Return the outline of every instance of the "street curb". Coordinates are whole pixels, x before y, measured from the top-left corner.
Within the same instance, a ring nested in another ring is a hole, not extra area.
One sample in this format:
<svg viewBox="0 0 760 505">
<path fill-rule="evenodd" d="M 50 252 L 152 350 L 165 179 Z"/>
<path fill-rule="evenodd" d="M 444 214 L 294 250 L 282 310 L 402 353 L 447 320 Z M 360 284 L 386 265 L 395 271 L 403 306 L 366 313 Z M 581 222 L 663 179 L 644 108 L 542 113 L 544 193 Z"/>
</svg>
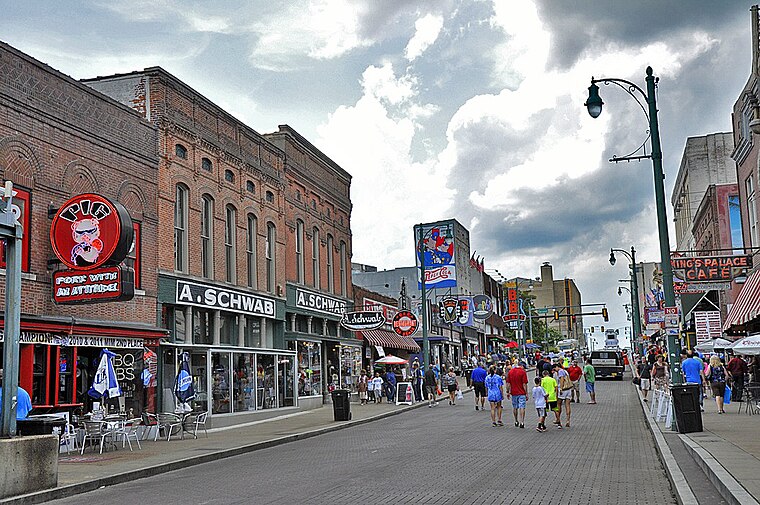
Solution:
<svg viewBox="0 0 760 505">
<path fill-rule="evenodd" d="M 655 442 L 655 446 L 659 457 L 671 485 L 671 489 L 679 505 L 699 505 L 699 504 L 676 460 L 666 442 L 659 427 L 656 423 L 648 414 L 647 404 L 645 403 L 638 387 L 634 387 L 641 406 L 644 417 Z M 631 367 L 632 374 L 636 376 L 635 370 Z"/>
<path fill-rule="evenodd" d="M 712 455 L 687 435 L 682 434 L 678 436 L 685 446 L 688 452 L 699 466 L 705 473 L 710 481 L 718 490 L 721 496 L 733 505 L 758 505 L 758 501 L 750 494 L 746 490 Z"/>
<path fill-rule="evenodd" d="M 382 413 L 362 419 L 342 422 L 338 424 L 272 439 L 196 456 L 190 457 L 137 470 L 128 471 L 110 476 L 12 497 L 0 500 L 0 505 L 29 505 L 72 496 L 92 491 L 101 488 L 173 471 L 268 448 L 364 424 L 426 406 L 427 402 L 423 401 L 416 404 L 402 407 L 396 410 Z M 463 390 L 463 394 L 473 390 L 469 388 Z M 437 397 L 436 401 L 446 397 L 442 395 Z"/>
</svg>

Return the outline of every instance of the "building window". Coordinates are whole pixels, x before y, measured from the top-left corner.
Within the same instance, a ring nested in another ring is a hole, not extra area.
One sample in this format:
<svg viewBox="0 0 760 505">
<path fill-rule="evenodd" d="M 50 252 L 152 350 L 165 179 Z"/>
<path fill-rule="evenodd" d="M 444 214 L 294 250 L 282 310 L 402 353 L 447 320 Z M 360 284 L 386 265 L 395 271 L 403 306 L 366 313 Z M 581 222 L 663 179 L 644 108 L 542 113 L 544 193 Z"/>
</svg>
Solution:
<svg viewBox="0 0 760 505">
<path fill-rule="evenodd" d="M 343 296 L 347 296 L 347 247 L 345 242 L 341 240 L 340 245 L 340 255 L 339 259 L 340 263 L 340 294 Z"/>
<path fill-rule="evenodd" d="M 295 243 L 296 265 L 297 272 L 296 273 L 296 281 L 300 284 L 304 284 L 304 255 L 303 251 L 304 233 L 304 224 L 301 220 L 297 220 L 296 225 L 296 238 Z"/>
<path fill-rule="evenodd" d="M 226 281 L 230 283 L 236 283 L 236 209 L 231 205 L 227 205 L 226 209 L 225 230 L 225 248 L 226 270 Z"/>
<path fill-rule="evenodd" d="M 202 276 L 208 278 L 213 278 L 213 236 L 214 202 L 213 198 L 207 194 L 203 194 L 201 204 L 201 256 Z"/>
<path fill-rule="evenodd" d="M 273 223 L 267 223 L 267 229 L 266 242 L 265 246 L 266 264 L 267 291 L 274 294 L 275 288 L 275 251 L 276 231 Z"/>
<path fill-rule="evenodd" d="M 255 191 L 255 186 L 253 182 L 249 180 L 246 183 L 246 191 L 250 193 L 254 193 Z"/>
<path fill-rule="evenodd" d="M 758 229 L 756 203 L 756 197 L 752 175 L 745 180 L 745 185 L 747 196 L 747 209 L 748 225 L 750 233 L 750 246 L 754 247 L 758 245 Z"/>
<path fill-rule="evenodd" d="M 728 195 L 729 220 L 731 237 L 731 242 L 734 254 L 742 254 L 744 246 L 743 242 L 741 221 L 741 217 L 739 195 Z"/>
<path fill-rule="evenodd" d="M 301 201 L 301 194 L 300 190 L 296 190 L 296 199 L 297 201 Z"/>
<path fill-rule="evenodd" d="M 230 170 L 225 170 L 224 175 L 225 182 L 226 181 L 232 183 L 234 183 L 235 179 L 235 177 L 232 171 Z"/>
<path fill-rule="evenodd" d="M 326 210 L 326 214 L 329 219 L 331 216 L 331 212 L 330 208 L 327 208 Z"/>
<path fill-rule="evenodd" d="M 186 272 L 188 267 L 187 263 L 188 241 L 187 227 L 188 211 L 188 189 L 185 185 L 178 184 L 176 187 L 174 210 L 174 246 L 175 270 L 181 272 Z"/>
<path fill-rule="evenodd" d="M 311 203 L 312 205 L 312 209 L 316 210 L 317 206 L 315 199 L 314 201 L 313 199 Z"/>
<path fill-rule="evenodd" d="M 187 148 L 180 144 L 176 144 L 175 147 L 175 152 L 176 156 L 183 159 L 187 159 L 187 155 L 188 153 Z"/>
<path fill-rule="evenodd" d="M 256 250 L 257 228 L 257 218 L 252 214 L 248 214 L 247 220 L 246 243 L 247 286 L 257 288 L 257 265 Z"/>
<path fill-rule="evenodd" d="M 133 243 L 130 251 L 129 256 L 133 260 L 134 278 L 134 289 L 142 289 L 141 282 L 141 223 L 133 220 Z"/>
<path fill-rule="evenodd" d="M 312 266 L 313 282 L 313 286 L 318 289 L 320 288 L 320 258 L 319 245 L 320 247 L 319 238 L 319 230 L 316 228 L 314 228 L 312 234 Z"/>
<path fill-rule="evenodd" d="M 213 165 L 210 159 L 204 157 L 203 159 L 202 157 L 202 168 L 207 171 L 211 172 L 213 169 Z"/>
<path fill-rule="evenodd" d="M 193 333 L 192 342 L 195 344 L 204 344 L 209 345 L 213 343 L 214 331 L 214 311 L 196 308 L 193 308 L 192 313 L 192 323 Z"/>
<path fill-rule="evenodd" d="M 330 293 L 334 293 L 334 274 L 333 251 L 333 237 L 328 234 L 327 237 L 327 258 L 326 256 L 327 264 L 327 288 Z"/>
<path fill-rule="evenodd" d="M 12 207 L 18 207 L 18 216 L 17 220 L 23 227 L 24 232 L 21 243 L 22 271 L 29 272 L 30 268 L 30 247 L 31 204 L 31 198 L 30 193 L 15 186 L 13 187 Z M 4 240 L 0 242 L 0 268 L 6 268 L 6 243 Z"/>
<path fill-rule="evenodd" d="M 265 196 L 267 202 L 274 203 L 274 196 L 273 192 L 269 191 L 267 191 Z"/>
</svg>

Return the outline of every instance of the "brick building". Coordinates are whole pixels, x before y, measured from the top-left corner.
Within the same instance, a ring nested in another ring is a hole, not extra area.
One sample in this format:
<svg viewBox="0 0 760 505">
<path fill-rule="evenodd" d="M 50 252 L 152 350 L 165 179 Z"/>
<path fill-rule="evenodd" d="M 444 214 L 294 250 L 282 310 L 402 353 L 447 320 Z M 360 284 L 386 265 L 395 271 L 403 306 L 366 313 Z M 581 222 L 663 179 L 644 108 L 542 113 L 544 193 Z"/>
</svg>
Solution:
<svg viewBox="0 0 760 505">
<path fill-rule="evenodd" d="M 100 352 L 105 346 L 116 353 L 116 370 L 124 395 L 124 408 L 138 415 L 144 408 L 155 409 L 155 369 L 158 340 L 166 333 L 156 326 L 157 268 L 158 242 L 156 128 L 132 110 L 5 44 L 0 43 L 0 178 L 13 182 L 16 193 L 13 201 L 18 208 L 23 228 L 20 385 L 30 393 L 34 407 L 43 410 L 90 410 L 93 401 L 86 393 L 92 381 Z M 65 268 L 54 255 L 50 241 L 51 216 L 70 197 L 87 193 L 94 193 L 125 206 L 134 224 L 135 239 L 130 257 L 125 262 L 135 271 L 135 296 L 130 300 L 94 304 L 62 305 L 54 303 L 51 280 L 55 272 Z M 5 263 L 1 263 L 0 296 L 4 297 Z M 144 366 L 149 376 L 149 387 L 143 388 L 142 374 Z"/>
</svg>

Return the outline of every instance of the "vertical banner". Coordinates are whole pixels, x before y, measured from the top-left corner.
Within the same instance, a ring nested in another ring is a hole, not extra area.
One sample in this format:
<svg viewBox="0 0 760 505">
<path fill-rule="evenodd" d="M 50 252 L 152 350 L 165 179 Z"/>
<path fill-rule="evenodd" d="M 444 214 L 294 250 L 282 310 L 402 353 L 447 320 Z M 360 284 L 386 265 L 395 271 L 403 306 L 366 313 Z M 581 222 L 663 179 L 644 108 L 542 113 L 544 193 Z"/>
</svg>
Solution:
<svg viewBox="0 0 760 505">
<path fill-rule="evenodd" d="M 423 264 L 425 277 L 426 289 L 445 288 L 456 287 L 456 277 L 454 235 L 453 223 L 435 223 L 424 225 L 416 225 L 414 229 L 416 248 L 416 264 L 418 268 Z M 418 284 L 421 290 L 421 279 Z M 420 235 L 420 226 L 422 229 Z"/>
</svg>

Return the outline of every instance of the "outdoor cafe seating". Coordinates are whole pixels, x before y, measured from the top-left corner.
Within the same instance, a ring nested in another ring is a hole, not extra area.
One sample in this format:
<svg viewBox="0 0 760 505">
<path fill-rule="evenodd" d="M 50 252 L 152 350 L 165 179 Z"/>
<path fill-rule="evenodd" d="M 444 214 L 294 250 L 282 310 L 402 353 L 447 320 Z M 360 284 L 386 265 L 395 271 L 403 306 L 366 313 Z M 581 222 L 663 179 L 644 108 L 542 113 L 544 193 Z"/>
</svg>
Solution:
<svg viewBox="0 0 760 505">
<path fill-rule="evenodd" d="M 756 383 L 750 383 L 744 386 L 744 393 L 743 401 L 739 403 L 739 414 L 744 410 L 744 412 L 750 415 L 756 414 L 760 414 L 760 384 Z"/>
</svg>

